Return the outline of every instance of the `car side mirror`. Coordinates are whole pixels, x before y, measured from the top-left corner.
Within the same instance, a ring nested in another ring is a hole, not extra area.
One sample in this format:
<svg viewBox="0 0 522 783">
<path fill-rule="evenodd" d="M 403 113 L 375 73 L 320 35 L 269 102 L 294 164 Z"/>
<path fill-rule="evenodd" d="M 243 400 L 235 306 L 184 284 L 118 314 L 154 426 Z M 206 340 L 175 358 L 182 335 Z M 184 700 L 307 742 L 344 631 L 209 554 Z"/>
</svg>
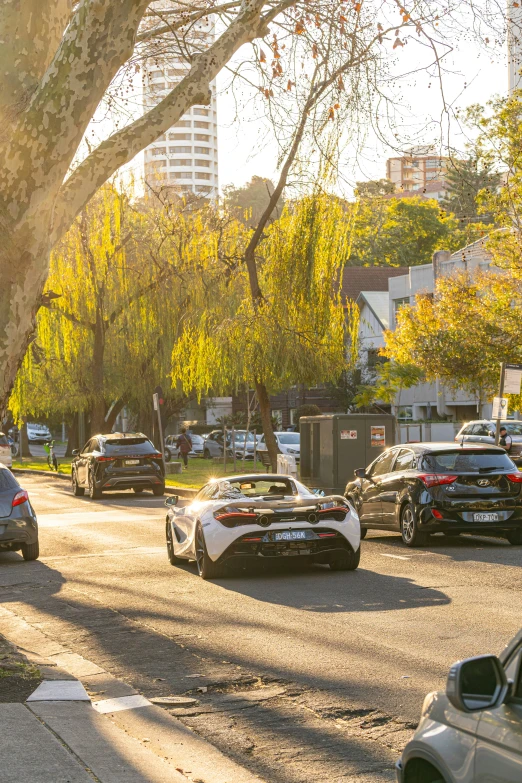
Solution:
<svg viewBox="0 0 522 783">
<path fill-rule="evenodd" d="M 457 710 L 468 713 L 494 708 L 503 703 L 510 688 L 504 669 L 497 657 L 493 655 L 483 655 L 457 662 L 452 666 L 448 675 L 446 690 L 446 695 L 449 701 Z"/>
<path fill-rule="evenodd" d="M 320 497 L 324 497 L 325 495 L 325 491 L 319 488 L 312 488 L 312 490 L 311 490 L 313 494 Z"/>
<path fill-rule="evenodd" d="M 180 496 L 174 495 L 167 497 L 165 501 L 165 506 L 170 507 L 176 506 L 178 502 Z"/>
<path fill-rule="evenodd" d="M 79 449 L 75 449 L 73 450 L 72 451 L 72 456 L 78 456 L 80 452 L 79 453 Z"/>
<path fill-rule="evenodd" d="M 362 468 L 358 469 L 355 469 L 354 472 L 355 477 L 363 479 L 368 478 L 366 473 L 366 469 Z"/>
</svg>

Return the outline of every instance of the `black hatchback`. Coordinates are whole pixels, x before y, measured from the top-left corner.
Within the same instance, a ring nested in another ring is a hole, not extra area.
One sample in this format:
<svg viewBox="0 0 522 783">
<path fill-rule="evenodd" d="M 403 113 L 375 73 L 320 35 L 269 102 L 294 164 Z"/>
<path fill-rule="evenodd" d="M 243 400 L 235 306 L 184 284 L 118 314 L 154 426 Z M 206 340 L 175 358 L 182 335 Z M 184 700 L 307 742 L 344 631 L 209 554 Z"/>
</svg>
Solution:
<svg viewBox="0 0 522 783">
<path fill-rule="evenodd" d="M 361 525 L 361 537 L 365 536 L 368 529 L 399 530 L 405 544 L 412 547 L 424 545 L 431 533 L 442 532 L 449 536 L 464 533 L 493 533 L 505 537 L 512 544 L 522 544 L 522 474 L 502 448 L 493 446 L 481 447 L 476 444 L 422 443 L 394 447 L 385 451 L 367 468 L 355 470 L 355 479 L 346 485 L 345 495 L 358 511 Z"/>
<path fill-rule="evenodd" d="M 162 496 L 165 490 L 165 479 L 162 455 L 156 449 L 152 442 L 142 433 L 113 433 L 106 435 L 98 435 L 90 439 L 81 451 L 74 450 L 71 468 L 73 493 L 78 496 L 84 496 L 86 489 L 91 498 L 101 498 L 102 492 L 132 489 L 138 494 L 145 489 L 151 489 L 155 495 Z"/>
</svg>

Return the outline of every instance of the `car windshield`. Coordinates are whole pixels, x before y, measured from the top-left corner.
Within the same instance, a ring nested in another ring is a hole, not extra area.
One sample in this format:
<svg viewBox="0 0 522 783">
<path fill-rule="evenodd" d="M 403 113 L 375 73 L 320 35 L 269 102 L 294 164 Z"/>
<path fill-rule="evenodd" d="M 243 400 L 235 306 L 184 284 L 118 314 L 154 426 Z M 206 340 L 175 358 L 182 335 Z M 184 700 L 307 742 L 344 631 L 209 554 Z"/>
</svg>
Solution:
<svg viewBox="0 0 522 783">
<path fill-rule="evenodd" d="M 247 439 L 247 442 L 253 442 L 254 440 L 253 434 L 250 432 L 247 433 L 243 432 L 235 432 L 234 435 L 235 441 L 239 441 L 243 442 Z M 232 437 L 230 433 L 230 438 Z"/>
<path fill-rule="evenodd" d="M 199 435 L 195 435 L 190 435 L 191 439 L 193 444 L 197 444 L 199 445 L 203 443 L 203 438 Z"/>
<path fill-rule="evenodd" d="M 294 490 L 290 481 L 283 479 L 262 479 L 258 480 L 254 479 L 243 479 L 245 480 L 224 481 L 219 483 L 219 497 L 231 498 L 235 497 L 239 498 L 246 497 L 263 497 L 268 498 L 276 496 L 294 496 Z"/>
<path fill-rule="evenodd" d="M 19 488 L 19 485 L 13 474 L 7 469 L 0 469 L 0 492 Z"/>
<path fill-rule="evenodd" d="M 288 432 L 290 433 L 282 433 L 277 435 L 279 442 L 285 445 L 300 445 L 300 433 L 294 433 Z"/>
<path fill-rule="evenodd" d="M 0 433 L 0 445 L 4 446 L 9 445 L 9 442 L 6 436 L 2 433 Z"/>
<path fill-rule="evenodd" d="M 520 423 L 505 422 L 500 426 L 505 426 L 509 434 L 513 436 L 513 435 L 518 436 L 522 436 L 522 424 Z"/>
<path fill-rule="evenodd" d="M 106 454 L 115 454 L 119 455 L 130 454 L 144 454 L 144 455 L 156 453 L 156 450 L 154 446 L 147 438 L 131 437 L 127 438 L 115 439 L 107 440 L 104 445 Z"/>
<path fill-rule="evenodd" d="M 443 451 L 424 455 L 421 465 L 421 469 L 433 472 L 443 473 L 450 472 L 472 472 L 509 471 L 518 470 L 507 454 L 495 451 L 478 451 L 464 449 L 466 450 Z"/>
</svg>

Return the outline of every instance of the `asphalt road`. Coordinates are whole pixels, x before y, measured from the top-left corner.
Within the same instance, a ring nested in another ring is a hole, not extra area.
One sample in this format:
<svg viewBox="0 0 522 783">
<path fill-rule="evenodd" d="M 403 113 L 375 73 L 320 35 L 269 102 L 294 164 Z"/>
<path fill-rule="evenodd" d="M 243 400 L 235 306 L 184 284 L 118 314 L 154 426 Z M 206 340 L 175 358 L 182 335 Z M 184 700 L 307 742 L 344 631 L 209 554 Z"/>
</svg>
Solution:
<svg viewBox="0 0 522 783">
<path fill-rule="evenodd" d="M 0 553 L 0 585 L 3 605 L 54 638 L 138 688 L 146 696 L 191 693 L 199 700 L 194 708 L 173 710 L 185 723 L 272 783 L 299 783 L 316 779 L 376 783 L 393 780 L 392 763 L 417 721 L 425 693 L 443 686 L 451 662 L 475 653 L 498 652 L 520 628 L 521 549 L 500 540 L 475 537 L 434 538 L 426 549 L 407 550 L 396 535 L 371 533 L 363 543 L 361 566 L 355 573 L 334 573 L 325 567 L 231 576 L 212 583 L 199 580 L 193 564 L 173 569 L 165 556 L 163 499 L 129 493 L 108 496 L 100 501 L 73 497 L 66 481 L 23 476 L 20 483 L 28 489 L 40 523 L 41 560 L 26 564 L 17 553 Z"/>
</svg>

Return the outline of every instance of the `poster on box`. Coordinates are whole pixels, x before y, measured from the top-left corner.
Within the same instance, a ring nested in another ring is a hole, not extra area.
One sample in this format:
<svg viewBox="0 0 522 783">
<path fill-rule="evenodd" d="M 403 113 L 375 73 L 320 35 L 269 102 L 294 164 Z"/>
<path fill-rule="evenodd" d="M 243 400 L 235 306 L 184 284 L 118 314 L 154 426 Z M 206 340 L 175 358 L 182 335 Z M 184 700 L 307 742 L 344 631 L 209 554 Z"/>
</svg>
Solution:
<svg viewBox="0 0 522 783">
<path fill-rule="evenodd" d="M 357 439 L 357 431 L 355 430 L 341 430 L 340 433 L 340 438 L 344 440 L 353 440 Z"/>
<path fill-rule="evenodd" d="M 378 447 L 385 448 L 385 425 L 375 425 L 370 428 L 371 443 L 371 447 Z"/>
</svg>

